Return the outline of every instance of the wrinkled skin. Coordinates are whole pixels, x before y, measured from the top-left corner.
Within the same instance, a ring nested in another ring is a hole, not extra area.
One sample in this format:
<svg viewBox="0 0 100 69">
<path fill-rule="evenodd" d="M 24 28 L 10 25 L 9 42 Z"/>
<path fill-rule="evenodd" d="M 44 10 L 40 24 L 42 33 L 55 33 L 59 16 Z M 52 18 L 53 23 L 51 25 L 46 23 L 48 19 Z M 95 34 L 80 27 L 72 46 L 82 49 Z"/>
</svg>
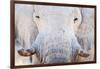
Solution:
<svg viewBox="0 0 100 69">
<path fill-rule="evenodd" d="M 86 50 L 83 44 L 85 43 L 84 38 L 82 35 L 82 41 L 80 42 L 81 37 L 80 34 L 83 35 L 83 29 L 84 25 L 83 23 L 85 23 L 82 17 L 83 17 L 82 13 L 83 15 L 82 9 L 74 7 L 59 7 L 53 6 L 55 7 L 49 6 L 39 6 L 33 5 L 35 6 L 29 7 L 31 8 L 27 10 L 30 11 L 31 15 L 29 14 L 25 15 L 27 14 L 22 15 L 22 13 L 17 17 L 16 22 L 17 23 L 16 26 L 17 33 L 16 40 L 17 40 L 23 44 L 25 45 L 18 44 L 21 46 L 17 47 L 20 49 L 17 49 L 19 54 L 22 56 L 30 56 L 34 54 L 35 53 L 37 57 L 38 58 L 40 63 L 46 64 L 55 63 L 63 63 L 74 62 L 78 62 L 78 58 L 80 61 L 84 61 L 79 58 L 76 57 L 85 57 L 83 58 L 89 57 L 90 53 L 89 55 L 87 48 Z M 91 19 L 90 22 L 88 23 L 91 23 Z M 92 37 L 93 35 L 89 36 Z M 87 38 L 88 36 L 84 37 Z M 23 21 L 24 23 L 24 24 L 22 23 Z M 93 33 L 94 32 L 90 33 L 93 34 Z M 85 33 L 85 34 L 89 35 L 86 33 Z M 18 13 L 17 15 L 19 15 Z M 81 29 L 82 31 L 80 31 Z M 32 36 L 32 40 L 31 38 Z M 87 46 L 86 44 L 85 46 Z M 84 17 L 85 19 L 85 16 Z"/>
<path fill-rule="evenodd" d="M 70 8 L 72 7 L 68 8 L 62 7 L 58 8 L 60 7 L 56 7 L 48 6 L 50 7 L 42 6 L 34 6 L 35 11 L 33 15 L 34 15 L 34 18 L 33 18 L 37 25 L 39 30 L 39 33 L 34 43 L 33 44 L 33 48 L 35 48 L 37 55 L 42 63 L 47 63 L 45 64 L 52 63 L 62 63 L 75 62 L 76 56 L 78 55 L 84 57 L 86 57 L 90 55 L 86 53 L 87 52 L 83 50 L 77 40 L 77 37 L 75 36 L 78 28 L 81 23 L 81 19 L 82 19 L 81 13 L 79 8 Z M 70 18 L 67 17 L 72 17 Z"/>
</svg>

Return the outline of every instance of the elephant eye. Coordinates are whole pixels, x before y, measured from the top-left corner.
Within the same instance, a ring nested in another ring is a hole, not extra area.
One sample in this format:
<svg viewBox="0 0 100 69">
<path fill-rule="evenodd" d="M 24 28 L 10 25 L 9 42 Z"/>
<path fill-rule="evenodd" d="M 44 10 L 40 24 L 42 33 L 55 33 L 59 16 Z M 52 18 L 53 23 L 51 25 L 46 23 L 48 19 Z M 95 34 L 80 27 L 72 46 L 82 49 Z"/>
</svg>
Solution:
<svg viewBox="0 0 100 69">
<path fill-rule="evenodd" d="M 41 18 L 39 16 L 35 16 L 37 18 Z"/>
<path fill-rule="evenodd" d="M 79 20 L 77 19 L 79 18 L 74 18 L 74 24 L 75 22 L 75 21 Z"/>
</svg>

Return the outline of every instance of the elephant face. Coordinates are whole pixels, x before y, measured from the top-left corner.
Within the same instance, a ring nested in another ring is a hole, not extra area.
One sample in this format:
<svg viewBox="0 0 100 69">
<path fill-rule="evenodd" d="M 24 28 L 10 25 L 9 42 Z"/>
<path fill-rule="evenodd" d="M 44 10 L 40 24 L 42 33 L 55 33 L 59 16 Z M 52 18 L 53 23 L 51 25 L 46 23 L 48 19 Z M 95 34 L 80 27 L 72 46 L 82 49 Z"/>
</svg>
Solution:
<svg viewBox="0 0 100 69">
<path fill-rule="evenodd" d="M 47 63 L 45 64 L 52 63 L 61 63 L 74 62 L 77 55 L 84 56 L 88 56 L 88 54 L 83 51 L 85 50 L 83 50 L 78 42 L 76 35 L 76 33 L 80 24 L 81 24 L 81 18 L 82 20 L 81 11 L 79 8 L 67 7 L 48 6 L 36 5 L 35 4 L 34 9 L 33 17 L 35 24 L 36 22 L 39 32 L 39 33 L 35 41 L 32 46 L 36 51 L 36 53 L 42 63 Z"/>
</svg>

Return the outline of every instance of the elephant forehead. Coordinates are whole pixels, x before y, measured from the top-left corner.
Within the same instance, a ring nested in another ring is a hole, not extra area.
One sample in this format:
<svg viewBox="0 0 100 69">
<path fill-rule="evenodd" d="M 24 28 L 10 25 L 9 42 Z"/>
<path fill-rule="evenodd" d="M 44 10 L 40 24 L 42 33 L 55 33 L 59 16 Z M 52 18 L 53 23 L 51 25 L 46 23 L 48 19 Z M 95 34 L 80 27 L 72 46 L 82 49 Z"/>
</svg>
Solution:
<svg viewBox="0 0 100 69">
<path fill-rule="evenodd" d="M 73 8 L 71 7 L 65 7 L 53 6 L 49 6 L 39 5 L 35 5 L 35 7 L 34 7 L 36 12 L 38 12 L 45 15 L 48 14 L 46 15 L 50 14 L 54 14 L 53 15 L 55 14 L 64 15 L 66 14 L 67 15 L 72 13 Z"/>
</svg>

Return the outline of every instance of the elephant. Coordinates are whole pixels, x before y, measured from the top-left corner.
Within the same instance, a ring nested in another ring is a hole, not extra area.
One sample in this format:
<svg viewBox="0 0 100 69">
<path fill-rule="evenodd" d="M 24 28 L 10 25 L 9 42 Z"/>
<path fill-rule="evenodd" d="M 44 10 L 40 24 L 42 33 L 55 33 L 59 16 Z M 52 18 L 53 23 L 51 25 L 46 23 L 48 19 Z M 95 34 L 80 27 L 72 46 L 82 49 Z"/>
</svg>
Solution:
<svg viewBox="0 0 100 69">
<path fill-rule="evenodd" d="M 15 34 L 16 32 L 15 40 L 16 38 L 15 43 L 17 43 L 17 48 L 16 48 L 18 52 L 21 56 L 31 56 L 35 54 L 40 64 L 49 64 L 56 63 L 54 64 L 65 63 L 82 62 L 81 58 L 88 58 L 90 55 L 91 54 L 87 51 L 90 50 L 92 47 L 93 49 L 93 32 L 94 34 L 93 25 L 93 20 L 92 18 L 94 17 L 93 13 L 93 8 L 92 11 L 88 7 L 87 9 L 76 7 L 66 7 L 54 6 L 36 5 L 23 5 L 20 7 L 20 5 L 16 5 L 18 8 L 18 6 L 21 8 L 15 10 L 18 10 L 18 14 L 16 11 L 15 22 Z M 85 29 L 84 27 L 86 27 L 86 31 Z M 88 18 L 88 20 L 85 19 Z M 23 11 L 24 9 L 24 13 Z M 88 15 L 89 13 L 89 17 Z M 93 16 L 91 16 L 92 14 Z"/>
</svg>

